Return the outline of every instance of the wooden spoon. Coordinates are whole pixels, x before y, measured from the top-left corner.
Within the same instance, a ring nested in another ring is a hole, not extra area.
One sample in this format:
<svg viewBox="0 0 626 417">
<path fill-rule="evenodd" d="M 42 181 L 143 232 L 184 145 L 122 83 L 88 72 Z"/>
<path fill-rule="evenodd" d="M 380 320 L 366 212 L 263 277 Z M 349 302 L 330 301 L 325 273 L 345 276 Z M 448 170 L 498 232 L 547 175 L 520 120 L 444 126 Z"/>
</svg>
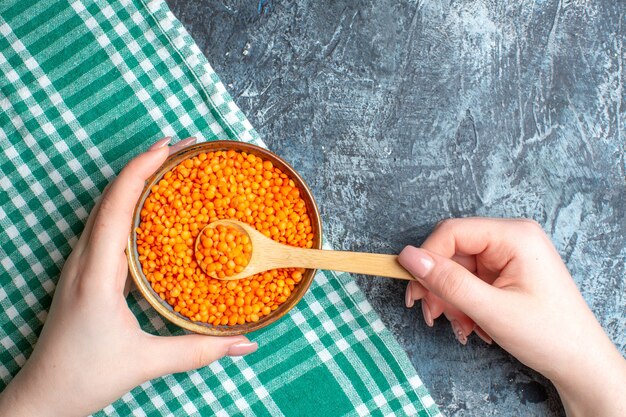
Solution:
<svg viewBox="0 0 626 417">
<path fill-rule="evenodd" d="M 235 220 L 220 220 L 211 223 L 203 228 L 197 237 L 195 246 L 197 252 L 200 239 L 206 228 L 215 227 L 219 225 L 233 227 L 249 236 L 252 247 L 252 253 L 248 264 L 242 272 L 219 279 L 226 280 L 236 280 L 269 270 L 281 268 L 292 268 L 323 269 L 386 277 L 407 280 L 416 280 L 397 261 L 396 255 L 310 249 L 299 248 L 279 243 L 267 237 L 249 225 Z"/>
</svg>

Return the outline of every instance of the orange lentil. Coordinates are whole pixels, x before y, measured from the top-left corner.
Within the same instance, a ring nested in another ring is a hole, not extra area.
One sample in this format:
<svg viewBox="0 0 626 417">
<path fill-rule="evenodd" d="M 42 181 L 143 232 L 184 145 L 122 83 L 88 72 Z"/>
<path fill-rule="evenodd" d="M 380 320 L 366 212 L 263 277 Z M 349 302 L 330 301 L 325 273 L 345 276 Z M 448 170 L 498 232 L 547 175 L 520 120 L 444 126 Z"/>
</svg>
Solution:
<svg viewBox="0 0 626 417">
<path fill-rule="evenodd" d="M 153 187 L 140 212 L 140 224 L 136 230 L 138 247 L 142 269 L 157 294 L 172 306 L 175 311 L 193 320 L 216 325 L 234 325 L 257 321 L 270 314 L 293 293 L 303 277 L 303 269 L 285 269 L 269 271 L 237 281 L 217 280 L 241 271 L 248 264 L 252 248 L 247 236 L 226 230 L 200 237 L 199 253 L 194 250 L 196 239 L 207 223 L 222 219 L 237 219 L 250 225 L 278 242 L 300 247 L 312 247 L 313 241 L 311 222 L 300 192 L 293 181 L 270 162 L 251 154 L 233 151 L 218 151 L 200 154 L 182 162 L 170 171 Z"/>
<path fill-rule="evenodd" d="M 227 278 L 242 270 L 248 264 L 251 254 L 246 245 L 250 242 L 248 236 L 235 228 L 220 225 L 216 227 L 209 227 L 205 228 L 200 238 L 199 244 L 195 255 L 202 269 L 211 277 L 216 278 L 220 275 L 216 272 L 217 265 L 214 265 L 218 262 L 225 266 L 221 270 Z M 239 264 L 242 268 L 236 268 Z"/>
</svg>

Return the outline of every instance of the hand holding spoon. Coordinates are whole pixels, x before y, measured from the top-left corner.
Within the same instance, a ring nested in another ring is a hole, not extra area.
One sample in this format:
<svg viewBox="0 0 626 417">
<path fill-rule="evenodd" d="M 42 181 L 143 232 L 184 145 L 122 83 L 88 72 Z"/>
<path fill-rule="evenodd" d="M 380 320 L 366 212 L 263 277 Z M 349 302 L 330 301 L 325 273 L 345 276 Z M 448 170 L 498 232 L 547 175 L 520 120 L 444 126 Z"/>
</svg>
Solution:
<svg viewBox="0 0 626 417">
<path fill-rule="evenodd" d="M 338 251 L 299 248 L 279 243 L 267 237 L 249 225 L 235 220 L 221 220 L 208 224 L 198 235 L 195 246 L 196 254 L 199 250 L 200 240 L 207 228 L 213 228 L 220 225 L 234 228 L 248 236 L 252 247 L 250 258 L 246 266 L 238 273 L 220 278 L 224 280 L 236 280 L 269 270 L 281 268 L 292 268 L 323 269 L 386 277 L 407 280 L 416 280 L 397 261 L 397 256 L 393 255 Z M 215 275 L 205 270 L 211 277 Z"/>
</svg>

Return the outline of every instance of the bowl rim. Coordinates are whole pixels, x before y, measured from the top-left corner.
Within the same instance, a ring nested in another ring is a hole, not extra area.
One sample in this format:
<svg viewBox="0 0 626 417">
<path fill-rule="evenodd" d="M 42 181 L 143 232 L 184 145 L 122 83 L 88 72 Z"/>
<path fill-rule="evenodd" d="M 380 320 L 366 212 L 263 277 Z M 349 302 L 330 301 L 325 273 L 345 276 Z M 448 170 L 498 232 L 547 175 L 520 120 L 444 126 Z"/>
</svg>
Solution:
<svg viewBox="0 0 626 417">
<path fill-rule="evenodd" d="M 168 156 L 164 163 L 146 180 L 144 187 L 133 211 L 131 228 L 126 249 L 126 253 L 130 274 L 139 291 L 152 307 L 164 318 L 182 328 L 195 333 L 216 336 L 231 336 L 245 334 L 255 331 L 270 325 L 284 316 L 301 300 L 308 290 L 313 280 L 317 270 L 308 268 L 303 274 L 303 278 L 289 298 L 275 310 L 255 323 L 247 323 L 240 325 L 226 325 L 214 326 L 207 323 L 195 322 L 175 312 L 172 307 L 155 292 L 142 270 L 139 260 L 136 241 L 136 229 L 139 224 L 141 211 L 147 197 L 151 193 L 151 189 L 165 174 L 182 161 L 203 153 L 232 150 L 254 154 L 265 160 L 269 160 L 279 169 L 297 184 L 298 189 L 304 194 L 302 198 L 307 206 L 307 212 L 313 229 L 318 231 L 314 233 L 313 248 L 322 249 L 322 225 L 320 212 L 313 195 L 308 185 L 292 166 L 279 156 L 264 148 L 250 143 L 230 140 L 211 140 L 186 147 Z"/>
</svg>

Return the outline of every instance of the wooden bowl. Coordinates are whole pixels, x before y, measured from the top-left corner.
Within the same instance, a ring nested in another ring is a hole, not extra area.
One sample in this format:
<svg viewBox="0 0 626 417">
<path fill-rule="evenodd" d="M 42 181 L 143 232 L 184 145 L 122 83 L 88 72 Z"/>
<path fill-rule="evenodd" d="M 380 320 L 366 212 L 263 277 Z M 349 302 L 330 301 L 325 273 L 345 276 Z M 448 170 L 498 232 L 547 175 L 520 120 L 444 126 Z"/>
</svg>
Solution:
<svg viewBox="0 0 626 417">
<path fill-rule="evenodd" d="M 197 144 L 183 149 L 170 156 L 160 168 L 147 181 L 133 213 L 133 223 L 126 250 L 130 273 L 136 285 L 141 293 L 152 306 L 165 318 L 175 324 L 192 332 L 215 336 L 230 336 L 243 334 L 258 330 L 273 323 L 283 316 L 299 302 L 309 288 L 315 274 L 316 270 L 310 269 L 305 270 L 301 281 L 286 301 L 268 315 L 261 317 L 256 323 L 245 323 L 241 325 L 224 325 L 216 326 L 206 323 L 193 321 L 177 312 L 155 292 L 142 270 L 137 249 L 137 241 L 136 230 L 140 222 L 140 213 L 146 199 L 150 192 L 152 186 L 158 183 L 165 174 L 181 162 L 202 153 L 232 150 L 249 153 L 269 161 L 295 182 L 305 203 L 310 220 L 313 236 L 313 248 L 321 249 L 322 243 L 322 226 L 319 211 L 312 194 L 305 182 L 291 166 L 281 158 L 267 150 L 257 146 L 242 142 L 221 140 Z"/>
</svg>

